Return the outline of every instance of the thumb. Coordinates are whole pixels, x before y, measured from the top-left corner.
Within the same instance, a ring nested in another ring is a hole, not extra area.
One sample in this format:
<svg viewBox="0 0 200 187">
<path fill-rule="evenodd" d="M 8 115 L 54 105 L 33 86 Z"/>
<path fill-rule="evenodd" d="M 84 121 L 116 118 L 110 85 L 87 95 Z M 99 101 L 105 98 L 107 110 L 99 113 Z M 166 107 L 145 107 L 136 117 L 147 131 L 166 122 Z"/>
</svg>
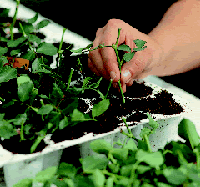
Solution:
<svg viewBox="0 0 200 187">
<path fill-rule="evenodd" d="M 148 58 L 145 54 L 144 56 L 144 51 L 140 51 L 140 52 L 138 55 L 136 52 L 134 56 L 132 60 L 131 58 L 131 61 L 124 63 L 122 67 L 121 76 L 121 80 L 123 84 L 127 83 L 134 79 L 135 79 L 140 75 L 141 75 L 145 68 L 148 60 Z"/>
</svg>

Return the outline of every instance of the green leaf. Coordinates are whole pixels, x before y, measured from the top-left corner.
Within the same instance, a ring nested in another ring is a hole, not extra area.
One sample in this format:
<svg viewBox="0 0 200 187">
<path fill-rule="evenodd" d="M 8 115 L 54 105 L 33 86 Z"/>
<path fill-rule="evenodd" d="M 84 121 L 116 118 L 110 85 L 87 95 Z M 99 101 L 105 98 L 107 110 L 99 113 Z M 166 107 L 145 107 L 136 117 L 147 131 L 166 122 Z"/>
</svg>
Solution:
<svg viewBox="0 0 200 187">
<path fill-rule="evenodd" d="M 139 135 L 142 139 L 144 135 L 148 135 L 147 136 L 153 132 L 149 129 L 145 127 L 141 130 L 141 131 Z"/>
<path fill-rule="evenodd" d="M 65 177 L 74 178 L 77 172 L 77 170 L 75 166 L 72 165 L 74 164 L 70 164 L 63 162 L 59 165 L 58 172 L 56 172 L 60 175 Z"/>
<path fill-rule="evenodd" d="M 4 42 L 8 42 L 10 40 L 8 38 L 0 37 L 0 41 Z"/>
<path fill-rule="evenodd" d="M 26 187 L 32 187 L 32 185 L 33 179 L 23 179 L 21 180 L 16 184 L 13 185 L 13 187 L 23 187 L 21 186 Z"/>
<path fill-rule="evenodd" d="M 132 169 L 134 169 L 134 164 L 130 164 L 122 166 L 120 170 L 120 174 L 123 176 L 129 177 L 131 173 Z"/>
<path fill-rule="evenodd" d="M 31 147 L 30 152 L 32 154 L 40 143 L 45 137 L 46 136 L 38 136 L 34 143 Z"/>
<path fill-rule="evenodd" d="M 93 47 L 93 43 L 90 44 L 85 48 L 88 49 L 90 48 Z"/>
<path fill-rule="evenodd" d="M 22 26 L 25 33 L 28 34 L 34 32 L 34 28 L 32 24 L 30 23 L 23 23 Z M 24 33 L 23 32 L 21 28 L 20 26 L 19 31 L 20 33 Z"/>
<path fill-rule="evenodd" d="M 52 72 L 46 69 L 40 69 L 34 72 L 35 73 L 50 73 Z"/>
<path fill-rule="evenodd" d="M 36 27 L 36 29 L 38 29 L 46 27 L 50 22 L 49 20 L 44 20 L 40 22 L 39 22 Z"/>
<path fill-rule="evenodd" d="M 3 56 L 1 56 L 0 59 L 0 73 L 3 69 L 3 65 L 7 63 L 8 63 L 8 61 L 7 57 Z"/>
<path fill-rule="evenodd" d="M 129 179 L 127 178 L 121 178 L 123 179 L 119 179 L 116 183 L 116 184 L 121 186 L 121 185 L 125 187 L 129 186 L 130 184 L 129 183 Z M 143 187 L 145 187 L 144 184 Z"/>
<path fill-rule="evenodd" d="M 113 177 L 108 177 L 106 185 L 106 187 L 113 187 L 114 180 Z"/>
<path fill-rule="evenodd" d="M 91 119 L 85 118 L 86 115 L 85 115 L 77 109 L 74 109 L 72 115 L 71 116 L 71 120 L 74 121 L 84 121 L 93 120 Z"/>
<path fill-rule="evenodd" d="M 27 39 L 23 36 L 21 37 L 16 40 L 9 40 L 7 44 L 8 47 L 16 47 L 21 43 L 22 43 Z"/>
<path fill-rule="evenodd" d="M 38 111 L 38 114 L 48 114 L 53 110 L 53 106 L 50 104 L 45 104 L 47 105 L 43 105 Z"/>
<path fill-rule="evenodd" d="M 24 126 L 24 130 L 25 134 L 29 135 L 30 133 L 30 129 L 31 131 L 32 125 L 31 124 L 27 124 Z"/>
<path fill-rule="evenodd" d="M 150 153 L 142 150 L 143 149 L 139 149 L 137 153 L 136 154 L 136 159 L 141 162 L 144 162 L 157 169 L 158 169 L 161 164 L 163 164 L 164 160 L 163 159 L 163 155 L 159 152 L 154 152 Z"/>
<path fill-rule="evenodd" d="M 68 101 L 66 108 L 65 107 L 62 111 L 64 115 L 69 115 L 67 114 L 74 112 L 72 111 L 78 107 L 78 98 L 76 97 L 72 100 L 73 101 L 69 103 Z"/>
<path fill-rule="evenodd" d="M 179 185 L 183 184 L 183 183 L 187 178 L 187 174 L 183 172 L 180 168 L 176 169 L 172 168 L 165 168 L 167 169 L 163 169 L 163 174 L 166 178 L 167 180 L 170 184 Z"/>
<path fill-rule="evenodd" d="M 85 88 L 89 82 L 89 80 L 93 79 L 91 77 L 87 77 L 83 80 L 83 84 L 82 88 Z"/>
<path fill-rule="evenodd" d="M 87 156 L 87 157 L 83 159 L 82 165 L 83 169 L 84 172 L 89 171 L 96 169 L 106 169 L 107 165 L 109 161 L 106 157 L 105 159 L 105 155 L 93 155 L 91 156 Z"/>
<path fill-rule="evenodd" d="M 95 117 L 100 115 L 104 113 L 108 108 L 110 104 L 109 99 L 105 99 L 101 101 L 93 106 L 92 112 L 92 116 Z"/>
<path fill-rule="evenodd" d="M 36 13 L 34 17 L 29 19 L 28 18 L 28 23 L 35 23 L 37 21 L 38 17 L 38 13 Z"/>
<path fill-rule="evenodd" d="M 40 44 L 41 43 L 41 39 L 35 35 L 31 34 L 28 34 L 28 41 L 30 42 L 34 42 L 32 43 L 37 42 L 35 43 Z"/>
<path fill-rule="evenodd" d="M 5 113 L 1 114 L 0 115 L 0 121 L 3 121 L 5 114 Z"/>
<path fill-rule="evenodd" d="M 137 40 L 133 40 L 133 41 L 136 45 L 138 48 L 142 48 L 143 47 L 146 42 L 147 44 L 147 42 L 140 39 L 135 39 Z"/>
<path fill-rule="evenodd" d="M 118 173 L 120 168 L 119 164 L 115 165 L 117 164 L 108 164 L 108 167 L 112 172 L 113 173 L 117 174 Z"/>
<path fill-rule="evenodd" d="M 113 157 L 119 160 L 127 160 L 128 156 L 128 149 L 123 149 L 125 148 L 120 149 L 116 148 L 114 148 L 109 152 L 114 155 L 113 156 Z"/>
<path fill-rule="evenodd" d="M 17 125 L 21 125 L 25 123 L 27 119 L 27 114 L 25 113 L 23 114 L 18 114 L 17 116 L 13 121 L 14 124 Z"/>
<path fill-rule="evenodd" d="M 3 10 L 1 10 L 0 17 L 4 18 L 8 17 L 8 14 L 10 10 L 9 8 L 3 8 Z"/>
<path fill-rule="evenodd" d="M 20 100 L 21 101 L 23 102 L 28 100 L 30 95 L 32 91 L 34 86 L 33 82 L 25 82 L 19 85 L 18 86 L 18 96 Z"/>
<path fill-rule="evenodd" d="M 48 123 L 48 129 L 51 129 L 54 125 L 52 123 Z"/>
<path fill-rule="evenodd" d="M 39 60 L 41 61 L 42 60 L 37 58 L 33 61 L 32 66 L 32 72 L 35 73 L 35 71 L 39 70 L 41 67 Z"/>
<path fill-rule="evenodd" d="M 143 48 L 133 48 L 133 51 L 141 51 L 145 49 L 146 47 L 146 46 Z"/>
<path fill-rule="evenodd" d="M 56 83 L 53 83 L 53 92 L 52 93 L 56 96 L 58 97 L 56 98 L 62 99 L 64 94 L 63 92 Z"/>
<path fill-rule="evenodd" d="M 20 77 L 17 77 L 17 82 L 18 86 L 22 84 L 23 83 L 28 82 L 32 82 L 32 81 L 27 74 L 23 74 L 25 75 L 21 75 Z"/>
<path fill-rule="evenodd" d="M 172 187 L 172 185 L 166 184 L 161 182 L 157 182 L 158 187 Z"/>
<path fill-rule="evenodd" d="M 90 149 L 91 149 L 95 152 L 99 153 L 100 154 L 105 154 L 107 155 L 109 151 L 113 149 L 110 143 L 109 144 L 106 140 L 100 139 L 99 139 L 92 141 L 90 144 Z"/>
<path fill-rule="evenodd" d="M 1 121 L 0 124 L 0 137 L 3 137 L 5 139 L 11 139 L 9 138 L 15 135 L 17 135 L 17 133 L 18 132 L 14 131 L 13 126 L 14 125 L 12 125 L 6 121 Z"/>
<path fill-rule="evenodd" d="M 8 52 L 8 48 L 6 47 L 0 47 L 0 56 L 4 56 L 2 55 Z"/>
<path fill-rule="evenodd" d="M 151 166 L 142 165 L 138 165 L 138 168 L 137 169 L 139 174 L 143 174 L 147 171 L 153 168 L 149 167 Z"/>
<path fill-rule="evenodd" d="M 93 182 L 95 187 L 100 187 L 104 186 L 105 178 L 104 174 L 100 171 L 102 170 L 96 169 L 95 169 L 92 176 L 93 178 Z"/>
<path fill-rule="evenodd" d="M 131 52 L 131 48 L 127 45 L 123 44 L 124 45 L 121 45 L 116 49 L 126 51 L 128 52 Z"/>
<path fill-rule="evenodd" d="M 16 68 L 12 68 L 8 66 L 6 66 L 2 68 L 2 72 L 0 74 L 0 83 L 4 82 L 8 82 L 8 80 L 15 78 L 17 78 L 17 69 Z"/>
<path fill-rule="evenodd" d="M 155 134 L 156 132 L 156 130 L 159 126 L 159 124 L 155 121 L 153 119 L 148 112 L 147 114 L 149 121 L 149 126 L 151 126 L 153 128 L 149 134 Z"/>
<path fill-rule="evenodd" d="M 14 56 L 20 53 L 21 50 L 19 49 L 15 50 L 12 50 L 10 53 L 11 56 Z"/>
<path fill-rule="evenodd" d="M 196 128 L 192 121 L 191 121 L 188 119 L 181 119 L 183 120 L 179 123 L 178 128 L 178 133 L 180 137 L 190 142 L 190 144 L 192 148 L 193 150 L 194 148 L 195 147 L 199 145 L 199 136 L 196 130 Z"/>
<path fill-rule="evenodd" d="M 123 59 L 127 62 L 129 62 L 133 57 L 135 53 L 136 52 L 131 52 L 133 53 L 126 53 L 123 55 Z"/>
<path fill-rule="evenodd" d="M 130 139 L 129 139 L 127 144 L 124 145 L 126 146 L 122 147 L 126 149 L 137 150 L 137 146 L 132 138 Z"/>
<path fill-rule="evenodd" d="M 42 53 L 46 55 L 52 56 L 56 54 L 58 50 L 52 43 L 44 43 L 40 44 L 37 50 L 37 53 Z"/>
<path fill-rule="evenodd" d="M 59 129 L 63 129 L 68 126 L 68 121 L 67 117 L 63 117 L 65 118 L 63 119 L 59 122 Z"/>
<path fill-rule="evenodd" d="M 85 49 L 84 48 L 80 48 L 76 50 L 70 50 L 71 52 L 76 53 L 83 53 L 81 52 Z"/>
<path fill-rule="evenodd" d="M 43 183 L 47 182 L 48 180 L 54 177 L 57 172 L 58 168 L 57 166 L 54 166 L 50 167 L 43 171 L 40 171 L 36 176 L 34 180 L 35 181 Z"/>
</svg>

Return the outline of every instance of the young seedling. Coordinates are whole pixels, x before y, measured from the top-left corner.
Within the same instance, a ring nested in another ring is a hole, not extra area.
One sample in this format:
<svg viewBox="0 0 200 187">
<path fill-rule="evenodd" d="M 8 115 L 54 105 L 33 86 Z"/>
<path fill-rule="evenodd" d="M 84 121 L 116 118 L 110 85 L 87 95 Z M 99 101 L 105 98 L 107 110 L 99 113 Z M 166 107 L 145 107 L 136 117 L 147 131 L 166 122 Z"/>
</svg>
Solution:
<svg viewBox="0 0 200 187">
<path fill-rule="evenodd" d="M 127 45 L 123 44 L 123 45 L 118 46 L 118 41 L 120 34 L 121 28 L 118 28 L 118 37 L 116 43 L 111 46 L 105 46 L 104 44 L 100 44 L 100 45 L 92 49 L 90 49 L 93 45 L 94 44 L 90 44 L 85 48 L 80 48 L 76 50 L 70 50 L 71 52 L 78 53 L 82 53 L 95 50 L 99 48 L 107 47 L 111 47 L 113 48 L 115 52 L 117 57 L 118 65 L 120 72 L 120 76 L 121 74 L 121 69 L 124 62 L 128 62 L 132 59 L 134 55 L 137 51 L 141 51 L 148 47 L 143 45 L 147 42 L 142 40 L 138 39 L 132 41 L 136 44 L 137 48 L 133 48 L 133 52 L 131 52 L 131 48 Z M 123 103 L 125 103 L 125 101 L 122 88 L 121 85 L 120 78 L 118 82 L 118 83 L 123 100 Z M 121 50 L 128 53 L 126 53 L 124 54 L 122 59 L 119 58 L 119 56 L 118 51 Z M 111 80 L 110 82 L 109 89 L 112 82 L 113 80 Z"/>
</svg>

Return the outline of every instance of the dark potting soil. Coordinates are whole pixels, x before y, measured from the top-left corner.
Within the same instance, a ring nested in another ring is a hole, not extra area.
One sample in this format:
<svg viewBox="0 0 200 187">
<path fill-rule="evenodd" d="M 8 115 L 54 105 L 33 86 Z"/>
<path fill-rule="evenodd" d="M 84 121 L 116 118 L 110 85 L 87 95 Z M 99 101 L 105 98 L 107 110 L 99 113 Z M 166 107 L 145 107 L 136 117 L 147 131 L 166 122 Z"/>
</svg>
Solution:
<svg viewBox="0 0 200 187">
<path fill-rule="evenodd" d="M 1 140 L 0 138 L 0 144 L 4 147 L 2 148 L 6 149 L 14 154 L 30 154 L 30 149 L 34 142 L 35 141 L 29 140 L 24 140 L 20 142 L 20 135 L 16 135 L 10 138 L 11 139 L 7 139 Z M 45 141 L 41 141 L 39 145 L 37 147 L 33 153 L 41 152 L 44 148 L 48 146 L 48 145 L 43 142 Z"/>
<path fill-rule="evenodd" d="M 135 125 L 143 119 L 148 119 L 147 115 L 143 113 L 149 112 L 151 114 L 160 114 L 167 115 L 178 114 L 183 112 L 183 108 L 177 103 L 173 100 L 172 95 L 165 90 L 160 93 L 156 94 L 156 98 L 152 98 L 148 97 L 149 98 L 135 99 L 125 99 L 125 104 L 122 104 L 121 98 L 114 98 L 110 99 L 110 105 L 107 111 L 103 114 L 95 118 L 99 121 L 90 121 L 82 122 L 72 127 L 61 130 L 56 130 L 52 135 L 51 139 L 56 143 L 66 140 L 70 140 L 77 139 L 81 137 L 86 133 L 92 132 L 95 134 L 99 134 L 106 133 L 112 131 L 117 128 L 119 123 L 122 123 L 122 120 L 120 120 L 116 117 L 127 116 L 126 122 L 131 122 Z M 79 105 L 78 109 L 83 112 L 87 112 L 88 106 L 83 100 L 79 101 Z M 99 98 L 92 101 L 92 104 L 96 104 L 103 99 Z M 133 111 L 137 111 L 128 117 L 127 114 L 131 114 Z M 90 110 L 89 116 L 92 117 Z M 144 87 L 146 86 L 142 83 Z M 138 83 L 134 83 L 135 85 Z"/>
</svg>

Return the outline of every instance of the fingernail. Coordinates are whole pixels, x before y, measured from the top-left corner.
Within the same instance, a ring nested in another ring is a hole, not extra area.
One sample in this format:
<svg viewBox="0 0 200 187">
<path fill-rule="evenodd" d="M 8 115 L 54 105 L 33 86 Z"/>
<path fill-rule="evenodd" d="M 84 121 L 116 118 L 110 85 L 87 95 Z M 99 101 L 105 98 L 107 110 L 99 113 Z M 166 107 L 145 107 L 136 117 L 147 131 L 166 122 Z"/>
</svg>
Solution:
<svg viewBox="0 0 200 187">
<path fill-rule="evenodd" d="M 111 71 L 110 74 L 112 80 L 114 80 L 116 76 L 116 73 L 113 71 Z"/>
<path fill-rule="evenodd" d="M 127 70 L 125 70 L 123 74 L 123 78 L 125 83 L 130 80 L 131 76 L 131 73 Z"/>
</svg>

